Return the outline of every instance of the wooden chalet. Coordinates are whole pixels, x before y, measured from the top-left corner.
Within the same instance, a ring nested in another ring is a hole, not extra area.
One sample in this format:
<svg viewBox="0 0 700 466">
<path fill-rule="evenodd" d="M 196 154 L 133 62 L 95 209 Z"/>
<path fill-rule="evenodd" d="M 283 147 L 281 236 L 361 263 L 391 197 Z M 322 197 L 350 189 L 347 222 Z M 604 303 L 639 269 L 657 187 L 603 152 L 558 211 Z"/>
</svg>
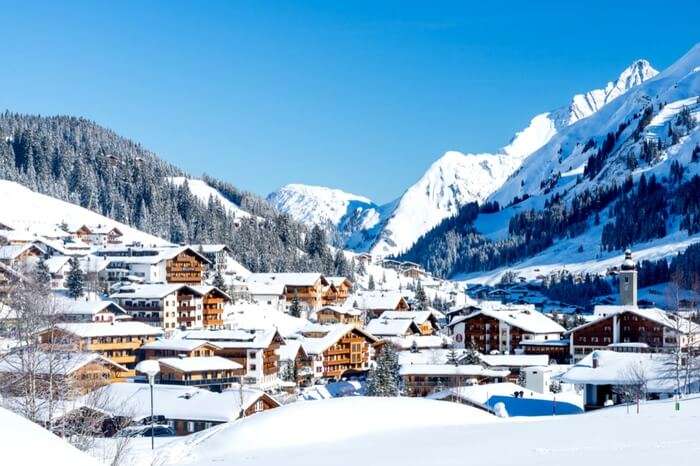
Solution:
<svg viewBox="0 0 700 466">
<path fill-rule="evenodd" d="M 353 285 L 351 281 L 345 277 L 327 277 L 329 284 L 324 293 L 323 300 L 323 306 L 343 305 L 348 298 L 352 289 Z"/>
<path fill-rule="evenodd" d="M 228 294 L 213 286 L 202 286 L 195 287 L 202 295 L 203 327 L 209 329 L 220 329 L 224 327 L 223 312 L 224 314 L 224 306 L 233 300 Z"/>
<path fill-rule="evenodd" d="M 393 291 L 364 291 L 351 295 L 348 299 L 349 304 L 365 312 L 369 318 L 376 318 L 386 311 L 408 311 L 410 307 L 407 301 L 399 292 Z"/>
<path fill-rule="evenodd" d="M 306 353 L 313 358 L 314 366 L 314 378 L 339 379 L 348 373 L 360 373 L 368 370 L 373 351 L 372 346 L 378 342 L 377 338 L 369 333 L 355 326 L 344 324 L 322 326 L 318 325 L 312 325 L 306 328 L 302 332 L 303 337 L 302 344 Z"/>
<path fill-rule="evenodd" d="M 287 302 L 297 299 L 304 304 L 310 309 L 314 310 L 320 308 L 324 303 L 324 294 L 327 288 L 330 284 L 326 278 L 321 274 L 317 273 L 256 273 L 248 277 L 247 281 L 253 283 L 260 283 L 267 284 L 280 283 L 284 284 L 284 294 Z"/>
<path fill-rule="evenodd" d="M 124 366 L 128 371 L 119 374 L 120 377 L 131 377 L 135 375 L 134 369 L 137 362 L 138 351 L 144 344 L 152 341 L 163 334 L 162 330 L 140 322 L 122 321 L 107 323 L 98 322 L 82 323 L 61 323 L 39 334 L 40 343 L 54 348 L 59 346 L 79 351 L 95 352 L 111 361 Z"/>
<path fill-rule="evenodd" d="M 509 374 L 508 370 L 497 370 L 485 368 L 479 365 L 431 364 L 404 364 L 399 371 L 404 383 L 406 395 L 413 397 L 424 397 L 436 392 L 450 388 L 476 384 L 504 381 Z"/>
<path fill-rule="evenodd" d="M 191 248 L 187 247 L 181 249 L 179 252 L 166 260 L 166 279 L 167 283 L 180 284 L 201 285 L 203 278 L 203 273 L 205 265 L 211 263 L 208 259 Z"/>
<path fill-rule="evenodd" d="M 240 383 L 243 372 L 243 365 L 219 356 L 196 356 L 192 357 L 178 356 L 177 357 L 163 358 L 158 359 L 160 366 L 160 372 L 157 377 L 158 383 L 165 384 L 192 386 L 208 389 L 219 392 L 230 387 L 235 383 Z"/>
<path fill-rule="evenodd" d="M 321 324 L 349 324 L 359 326 L 363 326 L 363 312 L 355 308 L 343 306 L 325 306 L 315 312 L 316 321 Z"/>
</svg>

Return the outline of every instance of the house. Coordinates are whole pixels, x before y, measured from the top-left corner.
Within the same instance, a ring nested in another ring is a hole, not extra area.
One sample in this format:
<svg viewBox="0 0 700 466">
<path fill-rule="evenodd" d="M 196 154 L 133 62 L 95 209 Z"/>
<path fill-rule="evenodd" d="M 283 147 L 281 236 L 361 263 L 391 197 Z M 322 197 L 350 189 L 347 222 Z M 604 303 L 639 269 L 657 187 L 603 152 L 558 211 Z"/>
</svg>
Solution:
<svg viewBox="0 0 700 466">
<path fill-rule="evenodd" d="M 195 329 L 204 327 L 203 293 L 193 286 L 172 284 L 144 284 L 138 285 L 134 284 L 122 288 L 117 292 L 112 294 L 110 298 L 116 300 L 121 307 L 125 309 L 134 320 L 163 328 L 171 333 L 175 328 Z M 218 315 L 215 307 L 213 315 Z M 213 294 L 212 297 L 223 293 Z M 217 304 L 220 298 L 216 298 Z"/>
<path fill-rule="evenodd" d="M 95 352 L 113 362 L 123 366 L 128 370 L 117 375 L 121 377 L 131 377 L 135 375 L 134 367 L 137 361 L 137 354 L 142 345 L 155 339 L 163 334 L 162 330 L 140 322 L 122 321 L 114 321 L 109 323 L 99 322 L 59 323 L 39 334 L 40 344 L 64 346 L 73 350 Z"/>
<path fill-rule="evenodd" d="M 623 353 L 605 350 L 596 350 L 579 361 L 563 374 L 557 378 L 562 382 L 583 386 L 585 410 L 596 409 L 607 405 L 633 401 L 630 396 L 637 396 L 636 392 L 642 391 L 649 397 L 670 397 L 678 390 L 696 392 L 700 389 L 700 376 L 694 371 L 687 379 L 685 374 L 677 380 L 675 373 L 675 359 L 673 355 L 661 353 Z"/>
<path fill-rule="evenodd" d="M 270 283 L 264 282 L 242 282 L 239 288 L 245 285 L 245 291 L 252 301 L 259 304 L 263 304 L 271 306 L 279 310 L 283 310 L 286 302 L 285 293 L 285 287 L 283 283 L 275 282 Z M 239 296 L 243 294 L 243 291 L 238 291 Z"/>
<path fill-rule="evenodd" d="M 195 387 L 157 384 L 153 386 L 154 404 L 154 417 L 160 422 L 170 425 L 178 435 L 188 435 L 227 422 L 232 422 L 243 416 L 249 416 L 281 405 L 275 399 L 261 391 L 247 388 L 228 390 L 217 393 Z M 95 393 L 86 395 L 85 403 L 89 403 L 89 398 L 98 398 L 106 401 L 100 409 L 113 418 L 127 418 L 135 425 L 143 424 L 149 425 L 151 417 L 151 393 L 149 385 L 137 383 L 115 383 L 98 389 Z"/>
<path fill-rule="evenodd" d="M 509 372 L 512 382 L 518 379 L 520 372 L 529 367 L 541 367 L 549 365 L 550 361 L 548 355 L 502 354 L 480 354 L 479 357 L 483 365 L 488 368 L 496 370 L 504 370 Z"/>
<path fill-rule="evenodd" d="M 223 313 L 225 305 L 231 303 L 232 299 L 228 294 L 213 286 L 207 285 L 201 285 L 193 287 L 202 295 L 203 328 L 212 329 L 219 329 L 224 327 Z"/>
<path fill-rule="evenodd" d="M 111 322 L 118 320 L 130 319 L 128 313 L 120 306 L 112 301 L 96 300 L 82 300 L 60 299 L 56 305 L 57 313 L 57 318 L 64 322 Z"/>
<path fill-rule="evenodd" d="M 93 245 L 117 244 L 120 243 L 123 233 L 116 227 L 101 224 L 98 225 L 87 227 L 88 233 L 86 237 L 81 239 Z"/>
<path fill-rule="evenodd" d="M 544 354 L 548 356 L 550 361 L 554 361 L 559 364 L 567 364 L 570 360 L 570 343 L 569 339 L 551 340 L 546 340 L 534 339 L 532 340 L 521 340 L 519 349 L 523 354 L 530 355 L 539 355 Z"/>
<path fill-rule="evenodd" d="M 53 352 L 34 351 L 29 355 L 25 355 L 19 350 L 0 358 L 0 385 L 6 388 L 8 393 L 18 396 L 24 396 L 30 388 L 24 385 L 28 382 L 27 372 L 31 371 L 36 377 L 40 386 L 30 387 L 42 396 L 46 396 L 53 386 L 71 387 L 71 390 L 63 392 L 62 396 L 71 396 L 84 394 L 104 385 L 127 376 L 129 370 L 123 366 L 94 352 Z"/>
<path fill-rule="evenodd" d="M 44 256 L 45 251 L 36 245 L 29 243 L 24 244 L 0 246 L 0 262 L 11 267 L 17 267 L 21 265 L 32 265 L 38 262 L 40 258 Z"/>
<path fill-rule="evenodd" d="M 319 309 L 324 303 L 324 293 L 326 289 L 330 284 L 326 278 L 320 273 L 255 273 L 248 276 L 247 283 L 261 283 L 265 284 L 280 283 L 284 285 L 284 294 L 287 302 L 297 299 L 311 310 Z"/>
<path fill-rule="evenodd" d="M 25 279 L 23 275 L 12 268 L 0 262 L 0 297 L 6 296 L 9 292 L 12 287 L 20 281 Z"/>
<path fill-rule="evenodd" d="M 310 386 L 313 380 L 313 360 L 311 356 L 306 353 L 301 341 L 297 340 L 287 340 L 286 343 L 280 346 L 277 351 L 282 372 L 281 376 L 284 377 L 289 375 L 290 368 L 292 368 L 291 373 L 297 386 Z M 284 371 L 289 371 L 285 375 Z"/>
<path fill-rule="evenodd" d="M 331 277 L 326 277 L 329 284 L 324 293 L 323 305 L 343 305 L 346 301 L 352 289 L 353 285 L 351 281 L 345 277 L 333 276 Z"/>
<path fill-rule="evenodd" d="M 373 351 L 372 345 L 376 344 L 378 339 L 366 331 L 350 324 L 337 324 L 333 325 L 310 325 L 301 331 L 302 345 L 305 351 L 313 360 L 313 379 L 334 379 L 338 380 L 345 376 L 361 373 L 368 371 Z"/>
<path fill-rule="evenodd" d="M 375 336 L 380 338 L 397 337 L 405 337 L 411 335 L 417 335 L 421 333 L 417 324 L 411 319 L 391 319 L 377 318 L 369 321 L 365 328 L 366 331 Z"/>
<path fill-rule="evenodd" d="M 349 324 L 359 326 L 363 326 L 363 312 L 355 308 L 344 306 L 324 306 L 314 313 L 317 323 L 324 324 L 334 324 L 338 323 L 343 324 Z"/>
<path fill-rule="evenodd" d="M 166 339 L 160 339 L 144 344 L 141 348 L 141 352 L 143 359 L 147 360 L 185 356 L 186 357 L 199 357 L 214 356 L 216 352 L 221 350 L 222 348 L 208 341 L 196 340 L 190 340 L 182 338 L 170 338 Z"/>
<path fill-rule="evenodd" d="M 436 392 L 452 387 L 458 387 L 490 382 L 501 382 L 509 375 L 509 371 L 489 369 L 479 365 L 430 364 L 408 364 L 401 366 L 400 371 L 407 396 L 418 397 L 424 397 Z"/>
<path fill-rule="evenodd" d="M 45 264 L 51 277 L 51 288 L 55 289 L 60 288 L 65 288 L 65 280 L 71 269 L 69 256 L 59 255 L 55 255 L 45 259 Z"/>
<path fill-rule="evenodd" d="M 637 269 L 631 253 L 628 249 L 618 274 L 620 287 L 619 291 L 620 305 L 595 305 L 593 319 L 569 331 L 570 353 L 575 363 L 593 351 L 611 349 L 630 352 L 669 351 L 679 347 L 683 348 L 700 346 L 700 326 L 676 314 L 655 308 L 642 308 L 637 305 Z"/>
<path fill-rule="evenodd" d="M 226 244 L 193 244 L 189 246 L 209 260 L 211 268 L 223 274 L 226 272 L 228 259 L 232 257 L 232 251 Z"/>
<path fill-rule="evenodd" d="M 565 331 L 563 327 L 543 314 L 535 310 L 534 306 L 528 305 L 505 304 L 492 301 L 479 302 L 478 309 L 468 315 L 455 317 L 448 325 L 457 347 L 462 348 L 471 347 L 485 354 L 495 351 L 503 353 L 511 353 L 525 340 L 559 340 Z"/>
<path fill-rule="evenodd" d="M 376 318 L 386 311 L 405 311 L 409 310 L 409 304 L 399 291 L 363 291 L 354 294 L 349 297 L 347 301 L 353 307 L 365 311 L 369 318 Z"/>
<path fill-rule="evenodd" d="M 218 356 L 195 356 L 191 357 L 180 355 L 178 356 L 157 359 L 160 366 L 160 372 L 157 376 L 158 383 L 174 385 L 194 386 L 219 392 L 231 387 L 234 383 L 239 384 L 244 371 L 240 363 Z"/>
<path fill-rule="evenodd" d="M 285 342 L 277 330 L 266 329 L 253 331 L 235 330 L 196 330 L 184 332 L 182 338 L 187 340 L 206 341 L 220 348 L 215 351 L 216 355 L 229 359 L 241 365 L 245 370 L 243 377 L 243 384 L 255 386 L 264 389 L 272 388 L 279 384 L 279 358 L 277 352 L 278 348 Z"/>
<path fill-rule="evenodd" d="M 409 319 L 416 323 L 419 329 L 421 335 L 432 335 L 437 333 L 439 329 L 438 318 L 435 312 L 431 311 L 386 311 L 381 314 L 380 319 L 399 320 L 404 320 Z"/>
</svg>

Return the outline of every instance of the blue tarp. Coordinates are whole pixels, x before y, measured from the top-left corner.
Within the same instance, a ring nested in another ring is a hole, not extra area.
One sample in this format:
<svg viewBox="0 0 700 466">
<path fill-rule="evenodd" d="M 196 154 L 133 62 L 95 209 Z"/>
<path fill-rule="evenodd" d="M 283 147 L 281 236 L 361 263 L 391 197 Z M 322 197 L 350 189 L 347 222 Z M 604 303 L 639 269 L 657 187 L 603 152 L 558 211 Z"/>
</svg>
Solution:
<svg viewBox="0 0 700 466">
<path fill-rule="evenodd" d="M 528 398 L 516 398 L 512 396 L 491 396 L 486 403 L 492 410 L 497 403 L 502 402 L 505 406 L 509 416 L 538 416 L 578 414 L 583 413 L 583 409 L 576 405 L 566 402 Z"/>
</svg>

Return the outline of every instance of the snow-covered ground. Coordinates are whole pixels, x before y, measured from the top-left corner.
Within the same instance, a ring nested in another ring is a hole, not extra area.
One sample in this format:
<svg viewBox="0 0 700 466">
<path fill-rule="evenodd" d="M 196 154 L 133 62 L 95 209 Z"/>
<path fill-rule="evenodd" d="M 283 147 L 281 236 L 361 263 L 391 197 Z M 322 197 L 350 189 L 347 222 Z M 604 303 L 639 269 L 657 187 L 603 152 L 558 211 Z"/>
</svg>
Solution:
<svg viewBox="0 0 700 466">
<path fill-rule="evenodd" d="M 251 214 L 242 209 L 237 205 L 226 198 L 217 190 L 210 186 L 202 180 L 193 178 L 177 177 L 172 177 L 167 180 L 179 188 L 186 180 L 191 193 L 206 205 L 211 197 L 220 202 L 229 214 L 237 218 L 243 218 L 250 217 Z"/>
<path fill-rule="evenodd" d="M 296 403 L 255 415 L 231 424 L 219 426 L 196 435 L 175 440 L 157 450 L 161 464 L 201 466 L 226 464 L 249 465 L 352 465 L 363 464 L 395 466 L 432 464 L 441 466 L 470 464 L 504 466 L 589 466 L 593 464 L 624 466 L 657 465 L 691 466 L 696 464 L 700 446 L 697 440 L 697 427 L 700 416 L 700 398 L 682 401 L 680 411 L 675 411 L 672 400 L 642 403 L 639 415 L 625 407 L 614 407 L 582 415 L 500 419 L 479 410 L 450 402 L 421 399 L 391 399 L 352 397 L 337 399 Z M 145 451 L 129 462 L 135 466 L 150 464 L 151 457 Z"/>
<path fill-rule="evenodd" d="M 123 239 L 125 243 L 137 241 L 147 245 L 169 245 L 167 241 L 157 237 L 143 232 L 79 206 L 45 195 L 33 191 L 15 182 L 0 180 L 0 197 L 2 204 L 0 211 L 0 223 L 4 223 L 18 230 L 25 230 L 32 232 L 51 229 L 64 222 L 69 225 L 85 224 L 90 225 L 102 225 L 116 227 L 124 234 Z"/>
</svg>

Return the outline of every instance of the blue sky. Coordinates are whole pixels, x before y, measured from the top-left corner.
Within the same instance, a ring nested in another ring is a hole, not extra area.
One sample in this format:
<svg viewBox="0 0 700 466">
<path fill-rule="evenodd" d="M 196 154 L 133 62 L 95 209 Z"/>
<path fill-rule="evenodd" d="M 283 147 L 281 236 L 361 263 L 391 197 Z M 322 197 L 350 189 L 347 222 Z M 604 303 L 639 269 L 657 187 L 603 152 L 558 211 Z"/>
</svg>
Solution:
<svg viewBox="0 0 700 466">
<path fill-rule="evenodd" d="M 134 140 L 195 175 L 206 172 L 263 195 L 288 182 L 327 185 L 366 195 L 381 203 L 393 199 L 420 177 L 426 168 L 446 150 L 477 152 L 498 149 L 535 114 L 564 104 L 575 93 L 602 86 L 637 58 L 648 58 L 658 70 L 669 65 L 699 40 L 697 25 L 700 9 L 696 2 L 579 2 L 394 2 L 119 2 L 107 7 L 101 2 L 1 2 L 3 14 L 0 85 L 4 108 L 24 113 L 65 114 L 86 116 Z"/>
</svg>

